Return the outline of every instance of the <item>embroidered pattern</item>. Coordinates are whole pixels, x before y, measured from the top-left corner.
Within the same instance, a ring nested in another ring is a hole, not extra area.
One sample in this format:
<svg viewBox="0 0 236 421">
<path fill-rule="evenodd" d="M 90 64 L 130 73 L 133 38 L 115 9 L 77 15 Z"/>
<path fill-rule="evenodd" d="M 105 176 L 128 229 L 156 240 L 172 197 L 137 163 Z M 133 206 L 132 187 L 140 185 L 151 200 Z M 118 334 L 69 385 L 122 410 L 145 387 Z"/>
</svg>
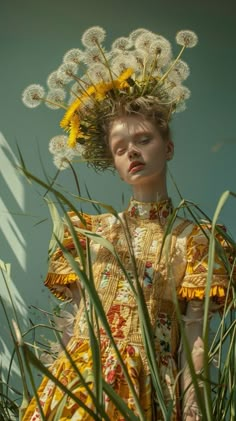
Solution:
<svg viewBox="0 0 236 421">
<path fill-rule="evenodd" d="M 133 265 L 120 221 L 110 215 L 101 215 L 92 218 L 90 224 L 93 231 L 102 235 L 113 244 L 128 275 L 131 285 L 113 255 L 104 247 L 90 245 L 94 251 L 94 279 L 102 304 L 122 358 L 130 375 L 132 382 L 137 393 L 147 421 L 163 420 L 157 397 L 153 398 L 154 392 L 151 382 L 145 349 L 143 344 L 136 297 L 132 290 L 138 281 L 142 287 L 154 332 L 154 338 L 161 385 L 166 405 L 174 399 L 171 421 L 180 421 L 178 390 L 176 379 L 177 371 L 175 361 L 178 344 L 178 328 L 176 320 L 172 293 L 174 281 L 178 294 L 182 297 L 202 292 L 206 282 L 207 244 L 202 238 L 200 228 L 191 226 L 188 221 L 177 222 L 172 241 L 173 255 L 170 260 L 178 269 L 173 266 L 174 279 L 168 279 L 164 253 L 159 263 L 160 252 L 166 221 L 171 211 L 171 202 L 168 200 L 157 204 L 141 203 L 132 201 L 126 212 L 131 242 L 136 261 L 138 279 L 136 279 Z M 138 415 L 132 395 L 115 352 L 110 343 L 103 327 L 99 325 L 103 377 L 127 404 L 134 414 Z M 93 361 L 84 308 L 80 307 L 74 329 L 74 335 L 68 344 L 67 349 L 86 381 L 94 386 Z M 93 408 L 91 399 L 77 376 L 63 352 L 52 366 L 52 373 L 64 384 L 73 384 L 73 391 L 89 408 Z M 46 418 L 50 415 L 52 420 L 64 394 L 45 377 L 38 392 Z M 66 291 L 68 283 L 74 280 L 74 275 L 61 256 L 50 263 L 51 272 L 46 283 L 54 292 L 58 286 Z M 86 411 L 69 398 L 65 402 L 62 417 L 69 419 L 93 421 Z M 228 282 L 222 266 L 217 259 L 213 277 L 215 284 L 211 294 L 224 294 L 223 286 Z M 111 420 L 124 421 L 124 417 L 119 413 L 111 400 L 105 394 L 104 399 L 106 413 Z M 22 420 L 39 420 L 39 411 L 33 398 Z M 178 247 L 178 237 L 181 233 L 181 248 Z M 66 238 L 70 245 L 70 239 Z"/>
</svg>

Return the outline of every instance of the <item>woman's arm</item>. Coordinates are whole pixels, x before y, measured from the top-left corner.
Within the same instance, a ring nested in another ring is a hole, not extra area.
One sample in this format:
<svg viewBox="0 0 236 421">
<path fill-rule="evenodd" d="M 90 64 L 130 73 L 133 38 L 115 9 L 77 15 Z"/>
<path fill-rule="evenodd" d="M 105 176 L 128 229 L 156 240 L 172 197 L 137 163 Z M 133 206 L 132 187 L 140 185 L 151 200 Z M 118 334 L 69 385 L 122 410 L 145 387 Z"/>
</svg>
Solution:
<svg viewBox="0 0 236 421">
<path fill-rule="evenodd" d="M 185 331 L 192 357 L 195 372 L 198 373 L 203 369 L 203 358 L 204 350 L 202 338 L 203 319 L 204 309 L 204 301 L 194 300 L 188 302 L 186 316 L 184 316 L 185 326 Z M 184 350 L 181 350 L 181 368 L 183 371 L 181 378 L 181 394 L 184 394 L 182 411 L 184 421 L 196 421 L 201 419 L 195 394 L 194 386 L 191 385 L 192 381 Z"/>
<path fill-rule="evenodd" d="M 79 281 L 75 281 L 75 282 L 69 285 L 70 291 L 72 295 L 72 303 L 76 304 L 77 307 L 79 307 L 81 296 L 80 292 L 80 288 Z"/>
</svg>

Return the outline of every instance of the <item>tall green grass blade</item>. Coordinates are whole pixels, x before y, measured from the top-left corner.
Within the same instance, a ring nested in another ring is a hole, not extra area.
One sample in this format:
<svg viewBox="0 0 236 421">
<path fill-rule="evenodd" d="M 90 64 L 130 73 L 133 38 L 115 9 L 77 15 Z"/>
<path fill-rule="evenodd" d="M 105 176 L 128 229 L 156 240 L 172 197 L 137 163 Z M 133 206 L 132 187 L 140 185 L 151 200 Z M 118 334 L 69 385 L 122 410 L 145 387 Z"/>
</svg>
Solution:
<svg viewBox="0 0 236 421">
<path fill-rule="evenodd" d="M 93 306 L 90 302 L 90 312 L 91 318 L 88 322 L 90 341 L 92 352 L 93 363 L 95 382 L 95 386 L 96 390 L 95 394 L 100 404 L 102 404 L 103 400 L 102 381 L 102 371 L 100 346 L 99 323 L 96 311 L 94 315 Z M 93 285 L 94 289 L 95 287 L 92 267 L 92 263 L 90 249 L 90 242 L 88 238 L 86 240 L 87 248 L 86 246 L 87 253 L 88 269 L 88 273 L 90 281 Z M 95 333 L 96 330 L 96 335 Z"/>
<path fill-rule="evenodd" d="M 58 214 L 57 208 L 54 203 L 46 198 L 45 199 L 45 200 L 48 206 L 53 224 L 53 234 L 50 241 L 49 246 L 49 255 L 51 255 L 55 252 L 58 245 L 57 241 L 56 241 L 55 237 L 59 239 L 62 243 L 64 235 L 64 225 L 62 222 L 62 218 L 59 213 Z"/>
</svg>

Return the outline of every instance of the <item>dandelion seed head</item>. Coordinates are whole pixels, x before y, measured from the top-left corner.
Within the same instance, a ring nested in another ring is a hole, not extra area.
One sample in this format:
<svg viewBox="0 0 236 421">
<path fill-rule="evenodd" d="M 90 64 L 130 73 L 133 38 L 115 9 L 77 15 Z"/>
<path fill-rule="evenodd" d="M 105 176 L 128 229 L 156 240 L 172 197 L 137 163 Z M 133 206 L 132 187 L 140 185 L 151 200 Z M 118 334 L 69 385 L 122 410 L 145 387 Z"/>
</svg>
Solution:
<svg viewBox="0 0 236 421">
<path fill-rule="evenodd" d="M 185 102 L 179 102 L 176 107 L 175 112 L 177 113 L 185 111 L 187 107 L 186 106 Z"/>
<path fill-rule="evenodd" d="M 156 35 L 151 32 L 147 31 L 142 34 L 138 36 L 135 42 L 135 45 L 136 49 L 140 49 L 142 50 L 149 51 L 150 49 L 151 44 L 156 40 Z"/>
<path fill-rule="evenodd" d="M 57 135 L 59 136 L 54 136 L 49 142 L 49 149 L 50 153 L 55 154 L 61 156 L 65 156 L 67 155 L 68 147 L 67 145 L 68 141 L 68 137 L 65 135 Z"/>
<path fill-rule="evenodd" d="M 80 96 L 82 93 L 82 89 L 79 83 L 77 82 L 75 82 L 70 88 L 70 90 L 72 94 L 72 95 L 76 96 L 74 95 Z"/>
<path fill-rule="evenodd" d="M 149 48 L 150 54 L 154 54 L 157 56 L 158 60 L 158 64 L 159 66 L 163 66 L 167 64 L 168 63 L 170 59 L 172 54 L 171 47 L 170 43 L 163 37 L 159 37 L 150 44 L 150 50 Z"/>
<path fill-rule="evenodd" d="M 191 48 L 195 46 L 198 42 L 198 38 L 196 34 L 192 31 L 188 30 L 180 30 L 176 35 L 176 41 L 178 45 L 184 46 L 188 48 Z"/>
<path fill-rule="evenodd" d="M 191 92 L 187 87 L 183 86 L 175 86 L 171 91 L 170 95 L 172 100 L 175 101 L 184 101 L 190 98 Z"/>
<path fill-rule="evenodd" d="M 93 47 L 99 44 L 99 45 L 104 41 L 106 33 L 104 29 L 98 26 L 95 26 L 90 28 L 85 31 L 82 37 L 82 42 L 85 47 Z"/>
<path fill-rule="evenodd" d="M 84 146 L 78 143 L 76 143 L 76 145 L 74 149 L 73 150 L 75 156 L 81 156 L 82 158 L 84 150 Z"/>
<path fill-rule="evenodd" d="M 120 51 L 124 51 L 131 48 L 133 44 L 131 40 L 129 38 L 125 37 L 119 37 L 113 42 L 112 47 L 112 51 L 116 52 L 117 50 L 118 54 Z"/>
<path fill-rule="evenodd" d="M 168 81 L 172 87 L 174 87 L 180 85 L 182 80 L 181 79 L 179 75 L 176 71 L 172 70 L 173 71 L 170 71 L 166 79 L 167 83 Z"/>
<path fill-rule="evenodd" d="M 61 104 L 63 104 L 64 101 L 66 96 L 66 92 L 62 89 L 58 88 L 57 89 L 53 89 L 49 91 L 46 97 L 45 104 L 48 108 L 53 109 L 59 109 Z"/>
<path fill-rule="evenodd" d="M 84 74 L 80 79 L 84 88 L 87 88 L 90 84 L 89 78 L 88 78 L 87 74 Z"/>
<path fill-rule="evenodd" d="M 77 48 L 73 48 L 75 49 L 70 49 L 70 50 L 66 52 L 63 58 L 63 62 L 66 63 L 76 63 L 78 65 L 80 63 L 81 63 L 83 56 L 83 51 Z"/>
<path fill-rule="evenodd" d="M 96 47 L 92 48 L 90 48 L 86 50 L 85 50 L 84 54 L 83 61 L 88 67 L 94 64 L 99 63 L 104 63 L 104 58 L 101 51 Z"/>
<path fill-rule="evenodd" d="M 97 83 L 110 80 L 110 75 L 108 70 L 103 64 L 99 63 L 97 63 L 90 67 L 88 73 L 88 79 L 90 79 L 94 82 L 92 83 Z"/>
<path fill-rule="evenodd" d="M 119 54 L 121 55 L 117 55 L 112 61 L 111 64 L 111 68 L 114 73 L 114 74 L 118 75 L 122 72 L 129 68 L 131 68 L 135 71 L 137 68 L 137 62 L 134 55 L 132 54 L 123 55 L 125 54 Z"/>
<path fill-rule="evenodd" d="M 65 84 L 71 82 L 74 78 L 78 70 L 78 66 L 76 63 L 70 62 L 69 63 L 65 63 L 61 65 L 58 69 L 57 74 L 60 79 L 62 79 Z"/>
<path fill-rule="evenodd" d="M 80 83 L 76 82 L 70 87 L 70 97 L 68 101 L 68 105 L 70 105 L 76 98 L 80 97 L 83 93 L 85 88 L 83 84 L 78 84 Z"/>
<path fill-rule="evenodd" d="M 186 80 L 188 77 L 190 73 L 190 71 L 189 67 L 187 63 L 181 60 L 179 60 L 175 65 L 173 69 L 173 72 L 176 72 L 180 78 L 182 80 Z"/>
<path fill-rule="evenodd" d="M 88 97 L 89 98 L 84 99 L 80 106 L 79 111 L 80 114 L 85 114 L 89 111 L 94 108 L 94 101 L 93 99 Z"/>
<path fill-rule="evenodd" d="M 24 104 L 25 105 L 30 108 L 34 108 L 40 105 L 45 95 L 45 91 L 43 87 L 41 85 L 37 84 L 31 84 L 23 91 L 22 96 L 22 100 Z"/>
<path fill-rule="evenodd" d="M 138 49 L 134 51 L 134 55 L 137 65 L 138 63 L 138 68 L 141 69 L 144 67 L 144 63 L 146 62 L 148 57 L 148 53 L 143 50 L 140 50 Z"/>
<path fill-rule="evenodd" d="M 133 44 L 134 42 L 135 44 L 136 39 L 141 35 L 147 32 L 150 32 L 146 29 L 142 28 L 139 28 L 133 31 L 129 34 L 129 37 Z"/>
<path fill-rule="evenodd" d="M 65 82 L 64 82 L 63 78 L 62 78 L 58 75 L 58 71 L 56 70 L 49 75 L 47 79 L 47 84 L 50 89 L 61 88 L 63 88 L 65 86 Z"/>
<path fill-rule="evenodd" d="M 136 65 L 135 69 L 138 77 L 141 73 L 142 74 L 144 67 L 146 76 L 148 73 L 153 75 L 154 71 L 156 72 L 157 68 L 156 67 L 156 57 L 144 50 L 136 50 L 134 54 L 135 59 L 136 63 Z"/>
<path fill-rule="evenodd" d="M 55 155 L 53 159 L 53 162 L 56 167 L 60 170 L 64 170 L 70 167 L 70 163 L 72 160 L 72 156 L 70 160 L 68 157 L 64 157 L 57 155 Z"/>
</svg>

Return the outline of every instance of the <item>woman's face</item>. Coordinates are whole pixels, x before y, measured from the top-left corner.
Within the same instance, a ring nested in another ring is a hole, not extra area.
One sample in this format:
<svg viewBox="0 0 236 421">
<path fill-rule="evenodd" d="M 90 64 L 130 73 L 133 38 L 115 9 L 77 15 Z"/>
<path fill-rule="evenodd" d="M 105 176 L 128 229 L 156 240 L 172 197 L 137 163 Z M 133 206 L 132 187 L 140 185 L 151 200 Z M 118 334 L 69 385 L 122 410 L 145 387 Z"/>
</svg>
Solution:
<svg viewBox="0 0 236 421">
<path fill-rule="evenodd" d="M 114 161 L 114 165 L 122 179 L 133 187 L 152 183 L 157 186 L 166 181 L 166 162 L 173 157 L 174 146 L 171 140 L 164 140 L 155 126 L 149 121 L 139 116 L 125 116 L 114 120 L 110 128 L 109 137 L 109 145 Z"/>
</svg>

